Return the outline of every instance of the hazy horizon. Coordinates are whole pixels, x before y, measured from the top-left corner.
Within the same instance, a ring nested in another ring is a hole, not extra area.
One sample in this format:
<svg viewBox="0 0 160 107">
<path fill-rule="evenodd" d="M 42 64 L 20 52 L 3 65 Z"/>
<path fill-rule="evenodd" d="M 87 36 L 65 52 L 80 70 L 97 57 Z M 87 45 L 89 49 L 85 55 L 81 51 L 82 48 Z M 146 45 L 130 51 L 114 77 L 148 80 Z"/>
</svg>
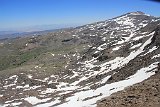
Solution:
<svg viewBox="0 0 160 107">
<path fill-rule="evenodd" d="M 47 30 L 58 29 L 71 27 L 75 27 L 80 25 L 84 25 L 82 24 L 77 24 L 79 23 L 75 24 L 77 23 L 73 24 L 49 24 L 35 25 L 25 26 L 21 27 L 9 28 L 4 28 L 0 30 L 1 31 L 7 31 L 22 32 L 27 32 L 40 31 Z"/>
</svg>

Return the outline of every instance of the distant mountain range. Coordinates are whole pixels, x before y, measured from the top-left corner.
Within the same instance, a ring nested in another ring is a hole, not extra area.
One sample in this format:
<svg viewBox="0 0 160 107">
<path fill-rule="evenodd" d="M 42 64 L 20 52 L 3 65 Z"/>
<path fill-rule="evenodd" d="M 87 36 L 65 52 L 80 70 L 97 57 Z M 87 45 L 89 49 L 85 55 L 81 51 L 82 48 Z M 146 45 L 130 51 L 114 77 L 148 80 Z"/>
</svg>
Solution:
<svg viewBox="0 0 160 107">
<path fill-rule="evenodd" d="M 7 38 L 14 38 L 20 36 L 20 37 L 22 36 L 26 36 L 34 34 L 39 34 L 46 33 L 58 30 L 59 29 L 63 29 L 71 27 L 75 27 L 79 25 L 82 25 L 80 24 L 65 24 L 67 25 L 63 24 L 55 24 L 53 25 L 41 25 L 31 26 L 19 28 L 13 28 L 10 30 L 6 30 L 0 31 L 0 39 Z"/>
<path fill-rule="evenodd" d="M 27 32 L 23 32 L 9 31 L 0 31 L 0 39 L 9 38 L 22 37 L 26 36 L 39 35 L 46 33 L 52 32 L 57 30 L 59 29 L 52 29 L 54 30 L 49 30 L 37 31 Z"/>
</svg>

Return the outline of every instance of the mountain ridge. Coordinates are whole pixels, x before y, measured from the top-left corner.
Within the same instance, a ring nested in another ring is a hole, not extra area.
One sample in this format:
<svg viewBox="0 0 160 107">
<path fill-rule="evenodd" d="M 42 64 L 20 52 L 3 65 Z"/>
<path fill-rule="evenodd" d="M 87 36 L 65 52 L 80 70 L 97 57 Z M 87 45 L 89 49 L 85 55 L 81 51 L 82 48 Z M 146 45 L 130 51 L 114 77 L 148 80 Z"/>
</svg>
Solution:
<svg viewBox="0 0 160 107">
<path fill-rule="evenodd" d="M 159 29 L 160 19 L 141 12 L 131 12 L 111 19 L 68 29 L 63 29 L 59 31 L 42 35 L 15 39 L 9 41 L 5 40 L 0 41 L 0 52 L 3 53 L 0 57 L 0 66 L 2 67 L 0 73 L 0 103 L 4 106 L 37 106 L 41 107 L 44 106 L 67 107 L 81 107 L 85 106 L 90 107 L 108 107 L 116 106 L 111 102 L 118 101 L 115 97 L 112 101 L 106 99 L 112 94 L 123 90 L 132 85 L 146 81 L 156 75 L 159 76 L 160 50 L 160 27 Z M 124 107 L 131 103 L 126 103 L 121 107 Z M 106 105 L 109 102 L 114 105 Z M 100 99 L 107 97 L 104 101 Z"/>
</svg>

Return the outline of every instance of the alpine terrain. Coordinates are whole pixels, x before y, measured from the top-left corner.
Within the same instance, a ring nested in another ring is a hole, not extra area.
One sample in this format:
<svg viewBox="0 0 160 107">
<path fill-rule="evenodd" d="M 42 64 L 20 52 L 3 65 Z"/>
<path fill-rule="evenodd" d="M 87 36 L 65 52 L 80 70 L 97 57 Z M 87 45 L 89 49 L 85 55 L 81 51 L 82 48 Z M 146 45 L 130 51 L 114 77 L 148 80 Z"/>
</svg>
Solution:
<svg viewBox="0 0 160 107">
<path fill-rule="evenodd" d="M 160 18 L 149 15 L 139 11 L 125 14 L 111 19 L 73 28 L 63 29 L 50 33 L 39 35 L 34 35 L 27 37 L 21 37 L 5 39 L 0 39 L 0 106 L 5 107 L 11 107 L 15 106 L 22 107 L 65 107 L 160 107 Z"/>
</svg>

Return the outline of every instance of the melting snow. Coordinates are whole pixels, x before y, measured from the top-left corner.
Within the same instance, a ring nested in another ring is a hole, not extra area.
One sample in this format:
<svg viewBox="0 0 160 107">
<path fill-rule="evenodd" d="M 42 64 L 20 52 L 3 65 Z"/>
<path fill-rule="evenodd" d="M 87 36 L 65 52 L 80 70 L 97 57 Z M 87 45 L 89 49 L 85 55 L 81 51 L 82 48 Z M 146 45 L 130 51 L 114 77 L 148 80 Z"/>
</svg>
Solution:
<svg viewBox="0 0 160 107">
<path fill-rule="evenodd" d="M 32 79 L 31 78 L 33 77 L 30 73 L 28 76 L 27 74 L 28 78 Z"/>
<path fill-rule="evenodd" d="M 52 98 L 40 99 L 39 99 L 35 97 L 28 97 L 23 100 L 25 100 L 32 104 L 32 105 L 36 105 L 34 104 L 45 102 L 51 99 Z"/>
<path fill-rule="evenodd" d="M 141 46 L 143 44 L 140 43 L 135 45 L 134 45 L 129 49 L 134 49 Z"/>
<path fill-rule="evenodd" d="M 100 50 L 104 50 L 107 45 L 106 43 L 105 43 L 101 45 L 96 49 Z"/>
<path fill-rule="evenodd" d="M 157 47 L 155 45 L 151 50 L 150 48 L 148 52 L 143 55 L 145 55 L 157 49 Z"/>
<path fill-rule="evenodd" d="M 145 36 L 138 36 L 132 39 L 135 41 L 138 40 L 144 37 Z"/>
<path fill-rule="evenodd" d="M 127 16 L 124 16 L 117 18 L 113 21 L 116 21 L 118 24 L 123 25 L 127 25 L 133 27 L 134 26 L 133 21 L 133 19 Z"/>
<path fill-rule="evenodd" d="M 112 49 L 114 51 L 119 50 L 121 46 L 118 46 Z"/>
<path fill-rule="evenodd" d="M 52 56 L 55 56 L 55 54 L 51 53 Z"/>
<path fill-rule="evenodd" d="M 36 107 L 49 107 L 55 104 L 60 103 L 60 102 L 57 98 L 56 100 L 51 102 L 42 104 L 35 106 Z"/>
<path fill-rule="evenodd" d="M 14 76 L 9 77 L 9 79 L 13 79 L 19 76 L 15 75 L 12 75 Z"/>
<path fill-rule="evenodd" d="M 137 73 L 131 76 L 125 80 L 109 84 L 106 84 L 106 85 L 99 88 L 95 90 L 82 91 L 74 94 L 75 95 L 68 98 L 67 99 L 67 103 L 62 104 L 56 107 L 84 107 L 82 106 L 91 107 L 96 107 L 95 101 L 99 100 L 104 97 L 111 95 L 111 94 L 124 89 L 125 87 L 133 85 L 133 84 L 141 82 L 146 79 L 155 74 L 153 71 L 154 71 L 157 66 L 157 62 L 155 63 L 154 63 L 147 67 L 141 69 L 137 71 Z M 86 98 L 95 96 L 97 95 L 101 95 L 103 96 L 99 96 L 95 98 L 94 98 L 84 101 L 82 101 Z M 153 72 L 146 72 L 148 71 L 152 71 Z M 106 77 L 107 79 L 106 80 L 109 78 L 107 77 Z M 112 89 L 114 90 L 111 90 Z"/>
<path fill-rule="evenodd" d="M 158 54 L 154 56 L 150 59 L 152 59 L 160 57 L 160 54 Z"/>
</svg>

